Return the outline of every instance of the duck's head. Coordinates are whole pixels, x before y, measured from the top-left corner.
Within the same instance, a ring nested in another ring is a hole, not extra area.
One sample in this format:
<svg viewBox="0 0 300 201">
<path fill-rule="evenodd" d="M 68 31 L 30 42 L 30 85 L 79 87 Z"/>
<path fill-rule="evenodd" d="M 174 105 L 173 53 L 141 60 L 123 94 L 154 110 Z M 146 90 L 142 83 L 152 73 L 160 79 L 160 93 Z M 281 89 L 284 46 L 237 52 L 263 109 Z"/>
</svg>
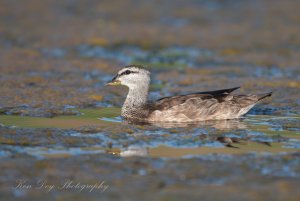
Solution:
<svg viewBox="0 0 300 201">
<path fill-rule="evenodd" d="M 130 88 L 138 88 L 139 86 L 143 86 L 146 84 L 148 87 L 150 80 L 150 72 L 142 67 L 143 66 L 133 65 L 129 65 L 131 66 L 126 66 L 120 70 L 114 78 L 109 82 L 105 85 L 111 86 L 122 85 L 124 85 Z"/>
</svg>

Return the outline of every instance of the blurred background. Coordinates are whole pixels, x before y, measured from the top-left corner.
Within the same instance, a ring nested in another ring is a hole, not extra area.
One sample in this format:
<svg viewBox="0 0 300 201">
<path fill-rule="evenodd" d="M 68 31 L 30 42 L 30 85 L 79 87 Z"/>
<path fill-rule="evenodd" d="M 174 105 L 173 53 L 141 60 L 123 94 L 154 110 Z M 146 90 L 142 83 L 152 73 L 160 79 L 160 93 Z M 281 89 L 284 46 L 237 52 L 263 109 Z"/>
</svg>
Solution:
<svg viewBox="0 0 300 201">
<path fill-rule="evenodd" d="M 232 0 L 220 1 L 216 0 L 210 1 L 203 0 L 199 1 L 139 1 L 129 0 L 116 2 L 91 0 L 85 1 L 76 0 L 48 1 L 31 0 L 27 1 L 1 0 L 0 5 L 0 46 L 1 96 L 0 106 L 14 107 L 24 105 L 23 112 L 29 108 L 31 115 L 50 115 L 49 106 L 54 110 L 60 110 L 64 105 L 89 106 L 112 104 L 121 105 L 123 100 L 119 100 L 119 96 L 124 90 L 108 88 L 117 94 L 117 98 L 109 95 L 103 85 L 123 66 L 129 64 L 142 64 L 153 72 L 152 98 L 183 92 L 210 90 L 225 87 L 243 86 L 242 92 L 252 93 L 279 90 L 275 95 L 275 102 L 292 102 L 290 95 L 294 96 L 299 89 L 300 37 L 300 16 L 297 12 L 300 6 L 300 1 L 263 0 L 239 1 Z M 291 92 L 288 96 L 280 93 L 284 88 Z"/>
<path fill-rule="evenodd" d="M 299 200 L 299 155 L 300 141 L 299 134 L 300 92 L 300 1 L 294 0 L 152 0 L 124 0 L 120 1 L 98 0 L 25 0 L 0 0 L 0 170 L 0 199 L 11 200 L 66 200 L 70 199 L 85 200 L 121 200 L 199 200 L 225 200 Z M 97 120 L 98 117 L 114 117 L 120 115 L 120 109 L 128 89 L 121 87 L 103 87 L 123 66 L 129 64 L 142 64 L 152 72 L 152 78 L 150 98 L 155 99 L 166 96 L 199 91 L 204 91 L 241 86 L 239 93 L 261 93 L 273 91 L 274 95 L 250 111 L 247 122 L 227 131 L 222 125 L 201 126 L 182 129 L 143 127 L 124 124 L 118 118 Z M 16 179 L 26 179 L 33 183 L 41 178 L 59 186 L 66 178 L 86 184 L 104 181 L 111 186 L 105 193 L 76 192 L 55 190 L 50 192 L 13 189 Z M 222 142 L 216 142 L 219 136 L 232 137 L 251 142 L 239 149 L 229 148 Z M 140 155 L 127 158 L 119 156 Z M 131 150 L 129 146 L 140 146 Z"/>
</svg>

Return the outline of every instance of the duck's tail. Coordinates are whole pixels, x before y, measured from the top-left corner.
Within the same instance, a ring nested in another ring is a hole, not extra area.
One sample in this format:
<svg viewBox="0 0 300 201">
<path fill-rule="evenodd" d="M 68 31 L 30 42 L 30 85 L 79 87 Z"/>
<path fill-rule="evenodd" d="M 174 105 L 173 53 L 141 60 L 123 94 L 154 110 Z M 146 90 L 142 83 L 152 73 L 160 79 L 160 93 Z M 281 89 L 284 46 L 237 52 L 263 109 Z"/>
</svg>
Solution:
<svg viewBox="0 0 300 201">
<path fill-rule="evenodd" d="M 258 94 L 257 96 L 258 98 L 258 102 L 259 101 L 267 97 L 270 97 L 271 96 L 273 92 L 268 92 L 270 93 Z"/>
</svg>

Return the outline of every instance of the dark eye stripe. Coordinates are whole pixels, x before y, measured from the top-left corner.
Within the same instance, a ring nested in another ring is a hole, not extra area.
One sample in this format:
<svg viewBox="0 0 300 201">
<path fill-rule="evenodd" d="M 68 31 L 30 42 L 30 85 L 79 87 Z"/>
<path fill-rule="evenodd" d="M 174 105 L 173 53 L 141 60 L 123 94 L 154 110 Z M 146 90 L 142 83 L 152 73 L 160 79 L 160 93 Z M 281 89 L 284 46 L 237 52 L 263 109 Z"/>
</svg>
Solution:
<svg viewBox="0 0 300 201">
<path fill-rule="evenodd" d="M 131 71 L 127 70 L 123 73 L 127 75 L 131 73 Z"/>
<path fill-rule="evenodd" d="M 126 75 L 134 73 L 138 73 L 133 71 L 127 70 L 123 72 L 118 76 Z"/>
</svg>

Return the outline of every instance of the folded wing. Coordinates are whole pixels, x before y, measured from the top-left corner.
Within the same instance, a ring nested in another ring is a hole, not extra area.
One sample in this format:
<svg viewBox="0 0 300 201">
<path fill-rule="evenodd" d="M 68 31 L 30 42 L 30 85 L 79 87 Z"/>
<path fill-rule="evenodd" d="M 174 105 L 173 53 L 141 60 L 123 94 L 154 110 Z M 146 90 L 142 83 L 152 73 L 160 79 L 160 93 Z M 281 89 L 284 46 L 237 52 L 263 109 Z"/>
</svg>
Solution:
<svg viewBox="0 0 300 201">
<path fill-rule="evenodd" d="M 182 104 L 188 101 L 188 100 L 192 101 L 193 100 L 198 102 L 203 100 L 207 100 L 209 99 L 213 102 L 221 102 L 230 99 L 231 97 L 232 96 L 228 97 L 231 92 L 241 87 L 237 87 L 233 88 L 225 89 L 213 91 L 200 92 L 183 95 L 174 96 L 170 97 L 165 97 L 160 99 L 153 103 L 153 109 L 158 110 L 166 110 L 174 106 Z"/>
</svg>

